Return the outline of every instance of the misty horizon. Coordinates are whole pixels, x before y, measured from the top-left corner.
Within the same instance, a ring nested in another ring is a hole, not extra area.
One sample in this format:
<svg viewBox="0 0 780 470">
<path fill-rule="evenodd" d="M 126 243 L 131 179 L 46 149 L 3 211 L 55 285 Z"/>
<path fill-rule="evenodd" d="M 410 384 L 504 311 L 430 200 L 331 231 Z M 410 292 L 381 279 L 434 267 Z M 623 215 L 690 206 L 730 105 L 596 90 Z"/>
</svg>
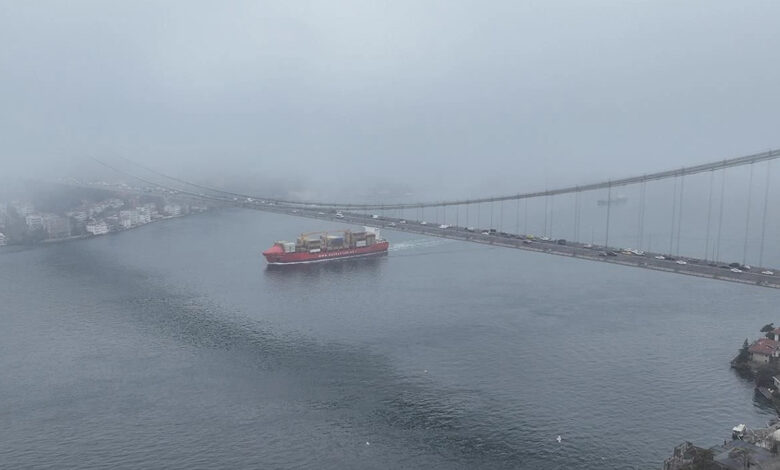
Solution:
<svg viewBox="0 0 780 470">
<path fill-rule="evenodd" d="M 758 152 L 778 145 L 774 112 L 780 102 L 780 68 L 769 59 L 780 44 L 780 32 L 772 25 L 780 10 L 777 3 L 700 2 L 668 7 L 649 3 L 594 4 L 493 2 L 488 6 L 470 2 L 397 2 L 384 6 L 362 2 L 342 3 L 337 9 L 324 2 L 293 5 L 241 2 L 225 6 L 203 2 L 111 4 L 93 1 L 73 4 L 5 3 L 0 21 L 2 87 L 7 93 L 3 114 L 2 173 L 7 178 L 95 172 L 84 157 L 127 158 L 176 176 L 202 182 L 228 181 L 250 186 L 278 180 L 317 196 L 341 196 L 347 186 L 353 198 L 382 186 L 402 187 L 427 198 L 500 194 L 582 183 L 678 167 Z"/>
</svg>

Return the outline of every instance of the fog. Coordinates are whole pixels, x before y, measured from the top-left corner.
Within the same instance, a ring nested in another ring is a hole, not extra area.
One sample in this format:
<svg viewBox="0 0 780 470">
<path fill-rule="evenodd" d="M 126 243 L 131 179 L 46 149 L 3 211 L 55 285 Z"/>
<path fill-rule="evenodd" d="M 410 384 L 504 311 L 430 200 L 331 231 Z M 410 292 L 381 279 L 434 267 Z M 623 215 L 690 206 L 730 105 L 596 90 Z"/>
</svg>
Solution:
<svg viewBox="0 0 780 470">
<path fill-rule="evenodd" d="M 83 157 L 127 158 L 180 177 L 222 185 L 239 184 L 261 194 L 270 182 L 287 184 L 308 196 L 356 198 L 384 187 L 430 199 L 528 191 L 613 178 L 749 154 L 777 146 L 780 70 L 775 54 L 780 50 L 780 3 L 771 1 L 625 2 L 530 1 L 256 2 L 188 2 L 25 1 L 0 2 L 0 94 L 0 173 L 6 179 L 91 174 L 96 164 Z"/>
</svg>

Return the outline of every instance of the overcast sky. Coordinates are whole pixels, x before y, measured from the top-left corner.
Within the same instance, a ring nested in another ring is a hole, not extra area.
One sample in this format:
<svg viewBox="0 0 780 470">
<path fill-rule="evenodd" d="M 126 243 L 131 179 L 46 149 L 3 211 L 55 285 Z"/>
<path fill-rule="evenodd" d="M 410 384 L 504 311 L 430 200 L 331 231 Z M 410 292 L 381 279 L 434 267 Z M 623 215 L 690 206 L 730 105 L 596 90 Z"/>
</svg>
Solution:
<svg viewBox="0 0 780 470">
<path fill-rule="evenodd" d="M 0 1 L 0 175 L 26 175 L 47 167 L 70 172 L 78 156 L 126 157 L 179 176 L 200 179 L 272 175 L 305 182 L 318 190 L 338 186 L 405 183 L 418 190 L 428 183 L 439 194 L 477 195 L 530 190 L 682 166 L 780 147 L 780 1 L 420 1 L 224 2 L 178 1 Z"/>
</svg>

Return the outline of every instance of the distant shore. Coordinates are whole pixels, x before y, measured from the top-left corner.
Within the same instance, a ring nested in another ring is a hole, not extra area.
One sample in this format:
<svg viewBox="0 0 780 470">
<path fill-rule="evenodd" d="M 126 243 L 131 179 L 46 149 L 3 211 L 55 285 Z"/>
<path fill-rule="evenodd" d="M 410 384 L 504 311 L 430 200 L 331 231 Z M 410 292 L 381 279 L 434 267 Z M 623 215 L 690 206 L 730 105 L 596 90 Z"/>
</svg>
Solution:
<svg viewBox="0 0 780 470">
<path fill-rule="evenodd" d="M 65 237 L 46 239 L 35 243 L 19 244 L 11 244 L 0 246 L 0 250 L 12 248 L 16 247 L 17 248 L 25 247 L 29 248 L 41 245 L 60 243 L 70 241 L 85 239 L 96 238 L 113 235 L 133 230 L 150 225 L 157 222 L 186 217 L 192 215 L 203 213 L 204 212 L 195 212 L 195 213 L 165 216 L 151 220 L 150 222 L 136 225 L 131 227 L 113 231 L 104 234 L 96 235 L 90 233 Z"/>
</svg>

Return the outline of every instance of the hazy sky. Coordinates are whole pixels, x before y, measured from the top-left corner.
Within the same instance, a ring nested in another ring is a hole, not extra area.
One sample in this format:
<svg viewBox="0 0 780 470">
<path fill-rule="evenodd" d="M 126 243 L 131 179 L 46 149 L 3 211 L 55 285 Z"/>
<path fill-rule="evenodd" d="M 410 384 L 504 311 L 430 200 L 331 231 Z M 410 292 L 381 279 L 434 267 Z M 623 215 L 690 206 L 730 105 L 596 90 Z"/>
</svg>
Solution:
<svg viewBox="0 0 780 470">
<path fill-rule="evenodd" d="M 189 178 L 271 175 L 304 181 L 316 188 L 404 182 L 417 189 L 430 184 L 432 193 L 466 195 L 529 190 L 633 174 L 762 151 L 780 144 L 780 2 L 774 1 L 397 1 L 248 2 L 154 1 L 0 1 L 0 175 L 24 175 L 48 166 L 65 170 L 81 155 L 122 156 Z"/>
</svg>

